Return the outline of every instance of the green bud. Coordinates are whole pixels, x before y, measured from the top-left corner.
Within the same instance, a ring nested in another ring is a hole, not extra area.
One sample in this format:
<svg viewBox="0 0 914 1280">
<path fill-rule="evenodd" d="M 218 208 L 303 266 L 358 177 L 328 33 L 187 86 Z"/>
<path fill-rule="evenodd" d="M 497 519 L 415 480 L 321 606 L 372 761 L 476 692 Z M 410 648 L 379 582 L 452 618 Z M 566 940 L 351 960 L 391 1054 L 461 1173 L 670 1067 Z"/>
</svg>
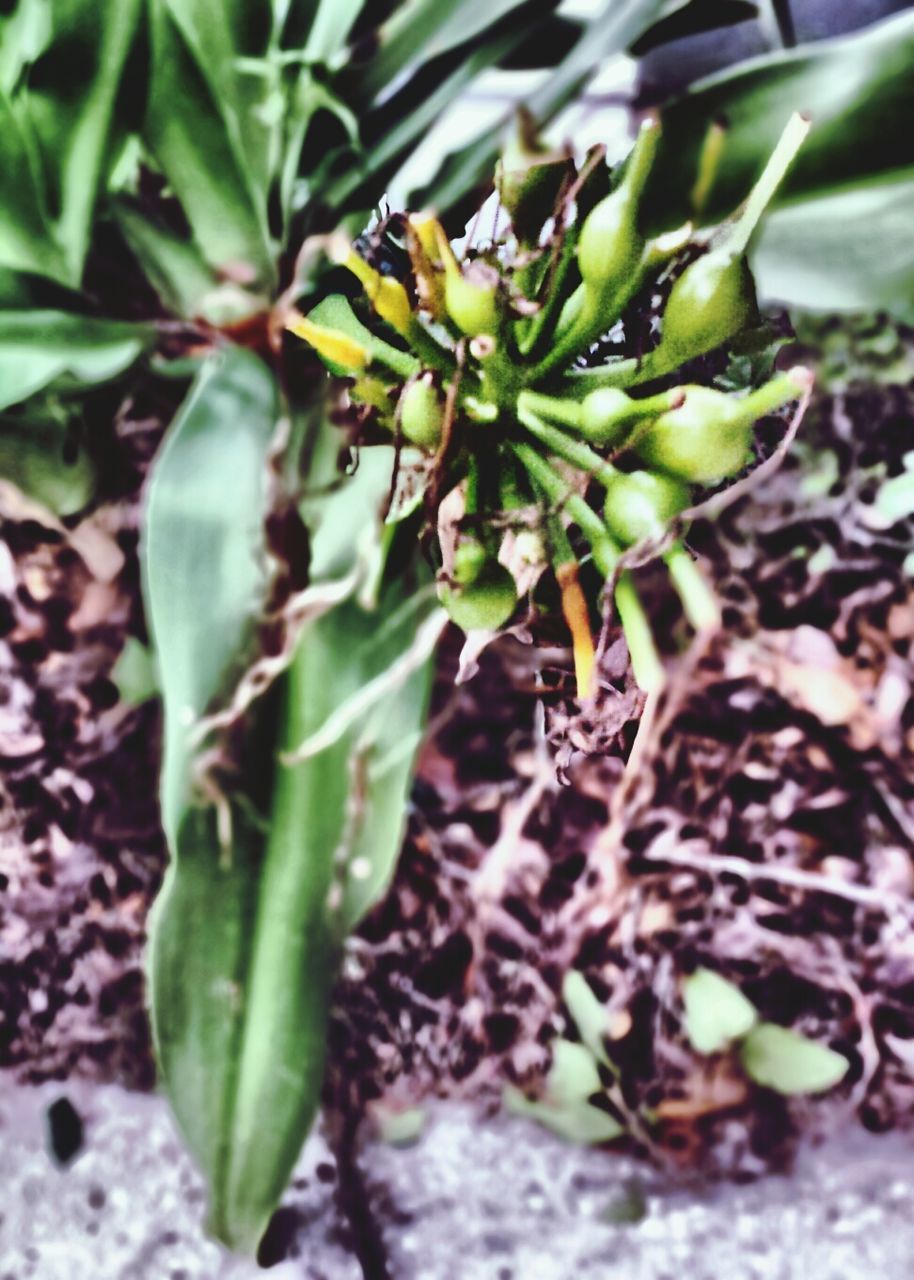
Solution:
<svg viewBox="0 0 914 1280">
<path fill-rule="evenodd" d="M 516 117 L 515 128 L 504 149 L 496 170 L 496 185 L 502 205 L 510 214 L 515 233 L 520 241 L 529 243 L 535 241 L 554 208 L 561 186 L 569 167 L 568 156 L 551 150 L 539 141 L 533 117 L 523 108 Z"/>
<path fill-rule="evenodd" d="M 482 262 L 475 261 L 462 270 L 456 262 L 446 261 L 445 292 L 445 305 L 449 316 L 463 333 L 471 337 L 494 334 L 498 327 L 499 315 L 497 301 L 498 274 L 493 268 Z"/>
<path fill-rule="evenodd" d="M 494 631 L 506 623 L 516 608 L 517 596 L 514 580 L 509 571 L 497 561 L 489 560 L 472 583 L 465 586 L 453 586 L 443 583 L 439 588 L 439 598 L 453 621 L 464 631 L 483 630 Z"/>
<path fill-rule="evenodd" d="M 619 473 L 606 483 L 605 521 L 610 533 L 624 545 L 629 545 L 645 539 L 660 536 L 672 520 L 689 505 L 690 493 L 685 485 L 670 477 L 642 470 L 629 473 Z"/>
<path fill-rule="evenodd" d="M 661 346 L 668 358 L 666 362 L 670 368 L 670 356 L 678 364 L 703 354 L 729 341 L 743 329 L 757 321 L 758 312 L 754 283 L 745 257 L 725 250 L 712 250 L 688 266 L 674 284 L 664 311 Z"/>
<path fill-rule="evenodd" d="M 653 467 L 691 483 L 711 484 L 738 473 L 746 465 L 752 440 L 752 418 L 744 410 L 744 403 L 721 392 L 699 386 L 687 386 L 684 404 L 660 416 L 635 446 L 636 453 Z"/>
<path fill-rule="evenodd" d="M 404 392 L 400 404 L 400 425 L 404 436 L 413 443 L 428 452 L 433 452 L 439 447 L 444 416 L 444 406 L 438 391 L 427 374 L 417 381 L 409 385 Z"/>
<path fill-rule="evenodd" d="M 579 269 L 585 285 L 603 294 L 612 293 L 632 276 L 642 255 L 646 242 L 638 227 L 638 203 L 654 157 L 659 136 L 659 126 L 652 121 L 642 129 L 629 160 L 620 185 L 592 209 L 582 225 L 577 251 Z"/>
</svg>

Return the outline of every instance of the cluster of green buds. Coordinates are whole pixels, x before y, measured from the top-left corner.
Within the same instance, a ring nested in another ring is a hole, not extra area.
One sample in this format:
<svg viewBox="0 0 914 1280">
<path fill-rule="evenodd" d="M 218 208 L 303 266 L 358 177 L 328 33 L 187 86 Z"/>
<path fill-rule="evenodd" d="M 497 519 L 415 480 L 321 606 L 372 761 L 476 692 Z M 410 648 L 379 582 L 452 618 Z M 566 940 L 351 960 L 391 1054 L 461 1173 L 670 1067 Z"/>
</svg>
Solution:
<svg viewBox="0 0 914 1280">
<path fill-rule="evenodd" d="M 659 124 L 645 123 L 625 164 L 611 172 L 600 150 L 577 172 L 569 155 L 549 153 L 522 131 L 500 163 L 496 186 L 512 225 L 497 241 L 458 256 L 434 215 L 401 218 L 402 269 L 393 269 L 384 253 L 341 246 L 337 257 L 361 282 L 367 302 L 362 320 L 343 296 L 326 297 L 308 316 L 295 315 L 287 326 L 314 348 L 333 373 L 349 378 L 348 396 L 403 449 L 425 456 L 435 531 L 441 498 L 455 494 L 456 536 L 440 539 L 439 595 L 454 621 L 465 630 L 496 630 L 509 622 L 519 603 L 511 562 L 523 527 L 531 531 L 544 563 L 552 563 L 572 641 L 580 697 L 593 691 L 592 607 L 581 586 L 580 563 L 590 558 L 604 580 L 613 581 L 616 607 L 626 634 L 636 677 L 646 692 L 658 688 L 663 674 L 631 573 L 618 571 L 624 550 L 642 542 L 658 545 L 691 623 L 700 628 L 716 622 L 717 606 L 683 543 L 665 537 L 704 486 L 715 486 L 743 472 L 752 456 L 756 420 L 803 395 L 812 380 L 807 369 L 793 369 L 742 395 L 674 380 L 685 363 L 729 344 L 759 322 L 753 282 L 746 257 L 748 241 L 806 134 L 806 121 L 794 116 L 749 197 L 730 219 L 698 237 L 690 224 L 651 238 L 643 231 L 642 195 L 657 152 Z M 672 279 L 655 346 L 640 358 L 605 357 L 593 367 L 594 347 L 662 274 Z"/>
</svg>

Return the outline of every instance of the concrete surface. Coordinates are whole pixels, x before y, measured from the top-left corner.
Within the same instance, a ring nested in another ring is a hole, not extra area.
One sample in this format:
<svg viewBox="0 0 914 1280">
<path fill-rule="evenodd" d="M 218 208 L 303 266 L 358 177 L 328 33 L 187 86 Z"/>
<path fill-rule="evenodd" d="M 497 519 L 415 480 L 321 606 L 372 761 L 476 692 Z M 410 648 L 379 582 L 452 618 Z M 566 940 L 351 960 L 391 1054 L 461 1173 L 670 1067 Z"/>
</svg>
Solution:
<svg viewBox="0 0 914 1280">
<path fill-rule="evenodd" d="M 604 1280 L 710 1280 L 724 1275 L 737 1280 L 907 1280 L 914 1270 L 914 1139 L 899 1134 L 876 1138 L 856 1129 L 828 1146 L 803 1153 L 796 1173 L 743 1186 L 679 1189 L 663 1186 L 658 1175 L 627 1159 L 569 1147 L 524 1120 L 504 1115 L 485 1120 L 471 1106 L 451 1104 L 434 1109 L 421 1141 L 406 1149 L 373 1144 L 362 1156 L 372 1203 L 383 1227 L 394 1280 L 565 1280 L 588 1275 Z M 230 1258 L 202 1235 L 203 1190 L 159 1098 L 73 1085 L 23 1089 L 0 1085 L 0 1280 L 250 1280 L 264 1272 L 256 1264 Z M 284 1205 L 289 1242 L 270 1274 L 277 1280 L 359 1280 L 361 1270 L 349 1254 L 333 1197 L 333 1171 L 325 1142 L 316 1134 L 309 1142 Z M 54 1166 L 46 1150 L 45 1110 L 63 1092 L 85 1121 L 85 1145 L 66 1170 Z"/>
</svg>

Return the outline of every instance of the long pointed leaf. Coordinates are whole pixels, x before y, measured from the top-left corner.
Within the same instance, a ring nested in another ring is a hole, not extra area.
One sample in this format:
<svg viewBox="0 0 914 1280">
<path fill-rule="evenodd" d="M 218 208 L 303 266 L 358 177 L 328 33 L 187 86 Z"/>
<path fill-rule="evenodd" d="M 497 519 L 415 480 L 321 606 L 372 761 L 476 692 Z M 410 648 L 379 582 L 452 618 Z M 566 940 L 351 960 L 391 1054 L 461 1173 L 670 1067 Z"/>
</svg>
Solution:
<svg viewBox="0 0 914 1280">
<path fill-rule="evenodd" d="M 68 270 L 53 234 L 40 181 L 40 165 L 35 147 L 4 94 L 0 92 L 0 197 L 3 209 L 3 217 L 0 223 L 0 264 L 22 271 L 33 272 L 64 280 L 68 278 Z"/>
<path fill-rule="evenodd" d="M 538 122 L 544 126 L 580 90 L 605 59 L 624 50 L 646 30 L 663 10 L 665 0 L 608 0 L 599 16 L 589 21 L 572 49 L 562 62 L 527 99 L 527 105 Z M 468 144 L 448 154 L 429 181 L 410 194 L 409 207 L 435 206 L 441 210 L 457 209 L 457 216 L 465 212 L 481 186 L 489 183 L 503 142 L 503 134 L 516 110 L 512 104 L 494 127 L 490 126 Z"/>
<path fill-rule="evenodd" d="M 151 991 L 158 1060 L 179 1123 L 210 1184 L 210 1230 L 235 1248 L 253 1251 L 285 1185 L 317 1106 L 323 1069 L 327 1005 L 342 936 L 389 877 L 401 840 L 412 759 L 425 715 L 429 678 L 427 653 L 406 679 L 392 684 L 364 716 L 299 763 L 282 762 L 410 647 L 415 627 L 411 580 L 392 581 L 374 609 L 347 602 L 311 624 L 302 632 L 292 664 L 273 692 L 250 709 L 236 740 L 240 769 L 225 776 L 204 773 L 192 729 L 203 713 L 222 702 L 248 648 L 255 614 L 263 601 L 266 450 L 278 409 L 273 378 L 253 357 L 232 351 L 200 377 L 157 464 L 149 496 L 143 545 L 144 591 L 157 649 L 165 706 L 165 757 L 162 787 L 163 816 L 174 859 L 155 909 L 150 948 Z M 306 505 L 314 532 L 312 570 L 316 584 L 350 572 L 376 522 L 389 482 L 390 450 L 376 450 L 348 486 Z M 334 432 L 323 429 L 310 478 L 317 485 L 339 446 Z"/>
<path fill-rule="evenodd" d="M 676 225 L 693 213 L 687 199 L 694 186 L 699 154 L 710 125 L 718 120 L 726 124 L 722 152 L 702 204 L 701 217 L 712 223 L 732 211 L 756 180 L 792 112 L 800 111 L 811 117 L 812 130 L 777 198 L 775 207 L 817 197 L 878 178 L 886 180 L 914 168 L 914 133 L 897 125 L 914 114 L 914 13 L 907 11 L 862 32 L 756 58 L 694 86 L 690 92 L 664 106 L 659 154 L 645 196 L 645 206 L 656 227 Z"/>
<path fill-rule="evenodd" d="M 244 149 L 240 127 L 226 93 L 232 87 L 215 78 L 214 68 L 184 10 L 173 0 L 150 0 L 151 79 L 145 124 L 145 137 L 186 212 L 201 252 L 211 266 L 244 283 L 258 283 L 265 288 L 272 284 L 275 268 L 267 230 L 266 192 L 257 189 Z"/>
<path fill-rule="evenodd" d="M 64 391 L 80 386 L 104 383 L 124 372 L 153 342 L 155 333 L 151 326 L 99 319 L 56 311 L 0 311 L 0 408 L 5 408 L 49 387 Z"/>
<path fill-rule="evenodd" d="M 142 0 L 52 0 L 52 40 L 31 69 L 26 97 L 28 113 L 40 141 L 51 201 L 56 213 L 57 236 L 65 254 L 70 282 L 78 285 L 91 234 L 97 200 L 125 127 L 118 101 L 142 13 Z"/>
</svg>

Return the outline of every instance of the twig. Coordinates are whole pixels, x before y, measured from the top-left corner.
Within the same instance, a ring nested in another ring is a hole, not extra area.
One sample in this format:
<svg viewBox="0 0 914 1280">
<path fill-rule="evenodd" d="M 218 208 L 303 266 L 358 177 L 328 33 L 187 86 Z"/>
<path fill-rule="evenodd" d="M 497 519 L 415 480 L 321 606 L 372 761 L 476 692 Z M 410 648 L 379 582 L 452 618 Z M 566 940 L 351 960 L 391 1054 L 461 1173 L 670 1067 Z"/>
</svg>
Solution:
<svg viewBox="0 0 914 1280">
<path fill-rule="evenodd" d="M 736 875 L 746 880 L 766 880 L 808 892 L 822 893 L 842 898 L 879 911 L 888 916 L 896 912 L 912 912 L 914 904 L 900 896 L 867 886 L 843 882 L 823 874 L 771 863 L 755 863 L 734 855 L 715 854 L 704 850 L 694 842 L 684 841 L 676 848 L 644 853 L 644 857 L 651 861 L 674 864 L 709 873 Z"/>
</svg>

